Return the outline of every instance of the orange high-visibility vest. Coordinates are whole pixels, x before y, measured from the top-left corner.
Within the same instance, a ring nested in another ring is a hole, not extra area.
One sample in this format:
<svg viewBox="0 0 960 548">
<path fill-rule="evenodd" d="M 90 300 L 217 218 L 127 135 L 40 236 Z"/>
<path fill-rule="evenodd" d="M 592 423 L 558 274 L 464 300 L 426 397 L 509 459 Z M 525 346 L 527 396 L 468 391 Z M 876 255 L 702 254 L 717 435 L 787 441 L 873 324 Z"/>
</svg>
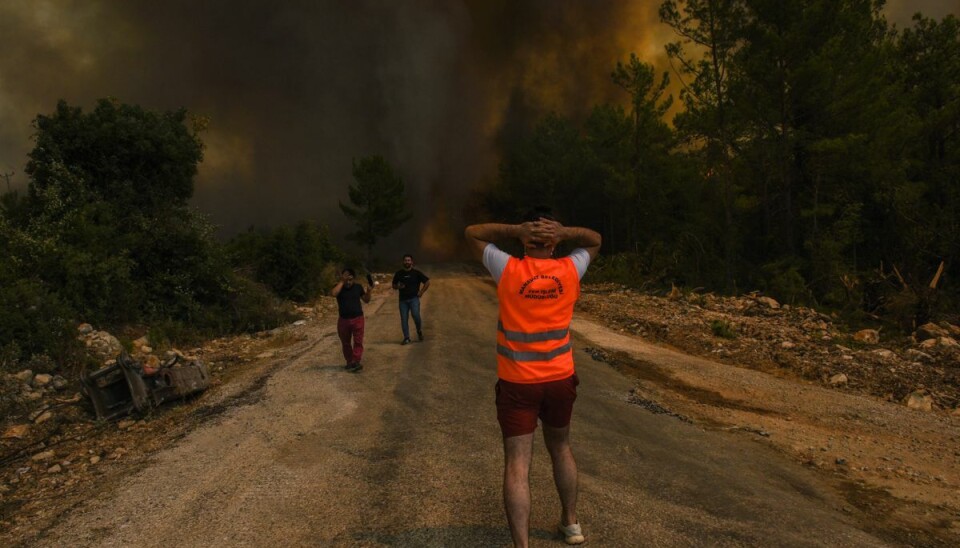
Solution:
<svg viewBox="0 0 960 548">
<path fill-rule="evenodd" d="M 528 257 L 521 259 L 510 257 L 498 284 L 499 316 L 497 344 L 498 377 L 509 382 L 522 383 L 538 383 L 564 379 L 574 374 L 574 368 L 569 329 L 575 303 L 580 295 L 579 277 L 572 259 L 537 259 Z"/>
</svg>

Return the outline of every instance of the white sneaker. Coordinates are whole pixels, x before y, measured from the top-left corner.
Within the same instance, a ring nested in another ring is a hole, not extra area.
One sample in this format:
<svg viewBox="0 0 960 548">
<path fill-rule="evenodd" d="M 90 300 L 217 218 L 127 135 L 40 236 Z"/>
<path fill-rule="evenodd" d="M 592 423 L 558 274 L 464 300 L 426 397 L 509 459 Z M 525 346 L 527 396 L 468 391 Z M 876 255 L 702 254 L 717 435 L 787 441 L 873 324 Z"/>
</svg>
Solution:
<svg viewBox="0 0 960 548">
<path fill-rule="evenodd" d="M 569 545 L 578 545 L 584 543 L 585 539 L 580 524 L 576 523 L 566 526 L 561 523 L 558 527 L 559 532 L 563 536 L 563 540 Z"/>
</svg>

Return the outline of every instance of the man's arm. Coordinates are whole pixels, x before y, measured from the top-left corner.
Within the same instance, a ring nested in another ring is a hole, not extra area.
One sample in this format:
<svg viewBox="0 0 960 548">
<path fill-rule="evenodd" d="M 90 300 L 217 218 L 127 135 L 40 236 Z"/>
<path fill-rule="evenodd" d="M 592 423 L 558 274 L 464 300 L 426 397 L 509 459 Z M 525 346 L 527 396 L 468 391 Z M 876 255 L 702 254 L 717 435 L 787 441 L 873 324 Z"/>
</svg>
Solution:
<svg viewBox="0 0 960 548">
<path fill-rule="evenodd" d="M 422 297 L 425 292 L 426 292 L 430 285 L 430 281 L 428 278 L 423 284 L 418 293 L 418 297 Z"/>
<path fill-rule="evenodd" d="M 528 232 L 523 225 L 515 225 L 495 223 L 486 223 L 468 226 L 465 230 L 465 236 L 472 250 L 475 257 L 482 260 L 485 247 L 490 243 L 503 240 L 514 239 L 522 239 Z"/>
<path fill-rule="evenodd" d="M 371 286 L 369 290 L 364 290 L 362 296 L 361 294 L 361 298 L 365 303 L 369 303 L 371 299 L 371 294 L 373 287 Z"/>
<path fill-rule="evenodd" d="M 342 279 L 332 288 L 331 293 L 332 297 L 337 297 L 341 291 L 343 287 L 344 283 Z"/>
<path fill-rule="evenodd" d="M 561 241 L 568 241 L 577 247 L 585 249 L 589 255 L 592 262 L 595 259 L 599 252 L 602 241 L 600 234 L 590 229 L 581 227 L 563 227 L 558 231 L 558 235 Z"/>
</svg>

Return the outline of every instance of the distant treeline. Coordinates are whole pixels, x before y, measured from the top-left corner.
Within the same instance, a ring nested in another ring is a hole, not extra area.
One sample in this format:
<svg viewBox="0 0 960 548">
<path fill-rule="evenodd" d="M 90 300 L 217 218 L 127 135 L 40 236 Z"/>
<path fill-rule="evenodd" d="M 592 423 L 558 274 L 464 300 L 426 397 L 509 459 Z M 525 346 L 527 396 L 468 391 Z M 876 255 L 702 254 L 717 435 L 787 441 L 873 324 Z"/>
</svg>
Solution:
<svg viewBox="0 0 960 548">
<path fill-rule="evenodd" d="M 601 229 L 606 257 L 599 265 L 599 275 L 662 287 L 678 286 L 730 292 L 761 290 L 785 302 L 820 305 L 905 327 L 958 307 L 960 233 L 960 25 L 953 15 L 938 21 L 916 16 L 911 28 L 895 31 L 881 17 L 879 0 L 690 0 L 663 2 L 660 19 L 676 32 L 677 41 L 666 48 L 680 84 L 682 107 L 669 125 L 668 78 L 633 56 L 614 67 L 611 84 L 623 88 L 628 106 L 598 105 L 584 121 L 549 115 L 505 154 L 497 182 L 477 196 L 486 215 L 512 219 L 529 203 L 554 206 L 566 222 Z"/>
</svg>

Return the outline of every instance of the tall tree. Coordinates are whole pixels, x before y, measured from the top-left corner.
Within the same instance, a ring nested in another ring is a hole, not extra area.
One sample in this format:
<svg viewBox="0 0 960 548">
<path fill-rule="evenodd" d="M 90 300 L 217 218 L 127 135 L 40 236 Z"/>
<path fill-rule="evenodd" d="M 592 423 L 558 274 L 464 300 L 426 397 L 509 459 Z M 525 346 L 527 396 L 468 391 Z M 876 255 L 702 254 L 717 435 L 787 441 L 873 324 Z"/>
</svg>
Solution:
<svg viewBox="0 0 960 548">
<path fill-rule="evenodd" d="M 735 209 L 738 191 L 734 169 L 734 159 L 740 133 L 731 114 L 732 104 L 729 92 L 733 59 L 742 41 L 742 25 L 745 19 L 745 8 L 743 0 L 665 0 L 659 8 L 660 19 L 678 35 L 679 40 L 666 46 L 667 54 L 681 78 L 681 97 L 686 110 L 677 116 L 675 122 L 678 129 L 695 147 L 703 168 L 703 176 L 718 187 L 723 213 L 721 246 L 723 250 L 728 288 L 734 288 L 740 233 Z"/>
<path fill-rule="evenodd" d="M 377 240 L 390 234 L 411 218 L 412 214 L 406 211 L 406 201 L 404 181 L 380 154 L 353 160 L 353 176 L 357 185 L 351 185 L 348 190 L 351 205 L 339 203 L 341 211 L 355 222 L 358 229 L 347 237 L 351 240 L 361 245 L 366 249 L 368 259 Z"/>
<path fill-rule="evenodd" d="M 668 173 L 667 159 L 675 141 L 672 131 L 663 120 L 672 103 L 672 96 L 663 97 L 669 82 L 668 73 L 663 73 L 658 83 L 653 66 L 639 61 L 636 54 L 632 54 L 626 63 L 618 62 L 611 76 L 614 83 L 630 95 L 630 116 L 632 127 L 632 145 L 629 156 L 630 166 L 630 179 L 629 202 L 635 213 L 629 217 L 632 222 L 629 232 L 630 244 L 635 243 L 635 238 L 649 237 L 654 228 L 660 224 L 667 205 L 665 197 L 668 185 L 665 177 Z"/>
</svg>

